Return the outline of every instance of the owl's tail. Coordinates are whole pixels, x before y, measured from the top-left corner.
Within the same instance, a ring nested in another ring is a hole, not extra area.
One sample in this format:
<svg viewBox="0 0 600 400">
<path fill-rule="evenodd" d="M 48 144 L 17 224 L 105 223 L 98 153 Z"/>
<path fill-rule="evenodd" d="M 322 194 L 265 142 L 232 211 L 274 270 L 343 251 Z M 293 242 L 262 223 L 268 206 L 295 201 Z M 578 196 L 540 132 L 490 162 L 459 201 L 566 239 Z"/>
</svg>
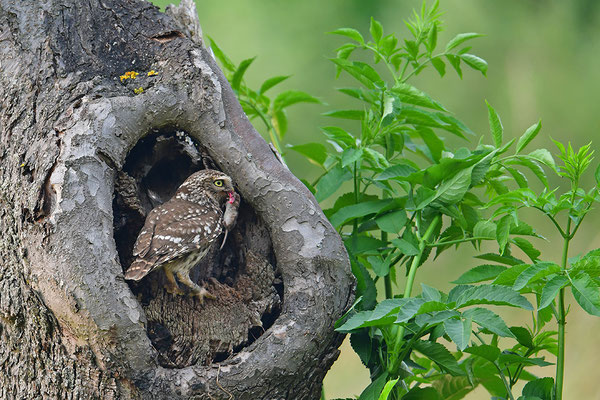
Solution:
<svg viewBox="0 0 600 400">
<path fill-rule="evenodd" d="M 125 279 L 138 281 L 145 277 L 151 269 L 152 263 L 142 259 L 136 259 L 131 265 L 124 275 Z"/>
</svg>

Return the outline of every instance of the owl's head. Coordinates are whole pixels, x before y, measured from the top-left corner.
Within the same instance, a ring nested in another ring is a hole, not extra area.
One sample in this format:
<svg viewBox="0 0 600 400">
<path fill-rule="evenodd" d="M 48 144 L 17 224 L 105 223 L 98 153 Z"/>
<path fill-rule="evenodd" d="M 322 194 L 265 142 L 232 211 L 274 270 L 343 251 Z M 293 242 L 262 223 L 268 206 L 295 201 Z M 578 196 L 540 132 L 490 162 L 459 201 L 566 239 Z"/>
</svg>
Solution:
<svg viewBox="0 0 600 400">
<path fill-rule="evenodd" d="M 185 180 L 176 191 L 175 197 L 180 199 L 198 203 L 205 203 L 208 198 L 220 205 L 224 204 L 227 199 L 231 198 L 229 194 L 235 192 L 231 178 L 222 172 L 208 169 L 204 169 L 194 173 Z"/>
</svg>

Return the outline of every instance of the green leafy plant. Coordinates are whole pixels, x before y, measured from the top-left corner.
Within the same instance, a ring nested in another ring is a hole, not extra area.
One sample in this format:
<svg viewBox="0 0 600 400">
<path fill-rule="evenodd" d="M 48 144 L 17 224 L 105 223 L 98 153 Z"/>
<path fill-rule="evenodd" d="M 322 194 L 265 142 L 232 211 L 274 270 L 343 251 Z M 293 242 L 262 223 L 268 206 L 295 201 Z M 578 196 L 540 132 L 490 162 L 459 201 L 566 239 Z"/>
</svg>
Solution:
<svg viewBox="0 0 600 400">
<path fill-rule="evenodd" d="M 272 99 L 266 92 L 288 79 L 289 75 L 274 76 L 265 80 L 258 89 L 252 89 L 247 86 L 244 78 L 246 72 L 256 58 L 245 59 L 236 66 L 211 37 L 209 38 L 211 49 L 216 59 L 220 62 L 226 77 L 230 83 L 244 111 L 250 120 L 259 119 L 266 130 L 267 136 L 275 148 L 281 155 L 286 154 L 281 144 L 288 129 L 288 120 L 286 110 L 290 106 L 300 103 L 310 103 L 323 104 L 319 99 L 303 91 L 297 90 L 287 90 L 281 92 Z"/>
<path fill-rule="evenodd" d="M 461 78 L 465 67 L 487 74 L 487 62 L 471 53 L 470 41 L 483 35 L 475 33 L 458 34 L 442 47 L 437 43 L 441 26 L 438 1 L 429 7 L 425 5 L 406 22 L 410 37 L 401 41 L 393 34 L 385 34 L 382 24 L 371 18 L 369 39 L 356 29 L 344 28 L 329 32 L 352 40 L 339 47 L 333 60 L 338 76 L 343 73 L 354 79 L 358 85 L 337 90 L 357 101 L 356 108 L 330 110 L 323 115 L 346 121 L 343 128 L 334 124 L 321 128 L 329 147 L 315 142 L 290 147 L 322 168 L 322 175 L 307 185 L 319 202 L 332 205 L 324 211 L 344 240 L 358 285 L 355 305 L 336 323 L 336 331 L 350 334 L 351 345 L 370 372 L 371 380 L 359 399 L 461 399 L 478 386 L 483 386 L 494 399 L 563 399 L 566 305 L 565 294 L 569 289 L 578 305 L 591 315 L 600 315 L 600 250 L 593 250 L 586 255 L 569 258 L 569 245 L 598 197 L 598 186 L 584 191 L 581 178 L 593 159 L 589 144 L 577 150 L 557 142 L 559 166 L 548 149 L 527 150 L 541 129 L 541 122 L 535 123 L 518 138 L 506 141 L 501 119 L 491 104 L 487 103 L 491 143 L 484 138 L 470 148 L 468 140 L 476 135 L 436 100 L 409 82 L 430 66 L 443 78 L 449 65 Z M 213 43 L 215 54 L 223 64 L 248 116 L 261 118 L 278 150 L 287 124 L 278 114 L 295 100 L 317 102 L 312 96 L 291 91 L 270 99 L 263 93 L 286 77 L 268 79 L 257 92 L 246 88 L 242 77 L 252 58 L 234 66 Z M 419 294 L 413 295 L 415 277 L 420 267 L 430 264 L 443 252 L 467 243 L 476 248 L 481 264 L 457 273 L 454 287 L 447 293 L 422 283 Z M 534 244 L 545 238 L 521 218 L 525 209 L 543 213 L 553 224 L 563 241 L 561 260 L 545 260 Z M 509 307 L 531 313 L 533 326 L 508 326 L 492 306 Z M 554 377 L 539 377 L 528 371 L 529 367 L 549 367 L 556 358 Z M 563 193 L 549 184 L 559 178 L 566 179 L 570 188 Z M 372 64 L 354 58 L 361 50 L 372 57 Z M 526 381 L 519 398 L 513 393 L 518 382 Z M 383 281 L 383 299 L 378 301 L 377 282 Z M 553 318 L 558 329 L 548 329 Z M 595 175 L 597 186 L 600 181 L 600 168 Z"/>
</svg>

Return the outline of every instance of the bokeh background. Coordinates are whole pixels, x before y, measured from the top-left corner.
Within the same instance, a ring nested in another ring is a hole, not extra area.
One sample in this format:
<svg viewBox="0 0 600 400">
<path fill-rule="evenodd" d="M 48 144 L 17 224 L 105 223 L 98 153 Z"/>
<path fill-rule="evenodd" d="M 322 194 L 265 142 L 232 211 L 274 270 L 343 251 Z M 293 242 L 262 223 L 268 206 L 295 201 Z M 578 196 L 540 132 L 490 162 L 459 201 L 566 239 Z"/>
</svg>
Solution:
<svg viewBox="0 0 600 400">
<path fill-rule="evenodd" d="M 530 146 L 554 148 L 550 138 L 571 142 L 578 147 L 592 141 L 600 162 L 600 1 L 593 0 L 440 0 L 445 27 L 438 40 L 441 45 L 460 32 L 477 32 L 487 35 L 472 42 L 473 52 L 489 62 L 488 78 L 465 68 L 462 81 L 448 68 L 448 76 L 441 80 L 433 70 L 425 71 L 411 83 L 436 98 L 479 135 L 488 135 L 486 98 L 501 115 L 507 138 L 517 137 L 541 117 L 543 125 L 541 133 Z M 289 109 L 289 130 L 284 143 L 299 144 L 313 141 L 324 142 L 318 127 L 332 124 L 332 120 L 319 115 L 329 109 L 349 107 L 351 101 L 335 92 L 333 88 L 345 86 L 349 81 L 334 81 L 334 65 L 328 60 L 344 38 L 324 33 L 340 27 L 354 27 L 367 36 L 370 16 L 382 22 L 386 32 L 404 37 L 409 33 L 403 23 L 421 3 L 415 0 L 233 0 L 207 1 L 197 0 L 197 7 L 204 34 L 212 37 L 235 63 L 254 56 L 258 57 L 245 75 L 248 86 L 257 88 L 264 79 L 276 75 L 294 75 L 279 89 L 300 89 L 318 97 L 329 105 L 299 105 Z M 565 399 L 600 399 L 598 356 L 600 352 L 600 319 L 592 317 L 574 306 L 568 317 Z M 327 399 L 357 396 L 369 382 L 368 373 L 346 342 L 342 347 L 342 353 L 324 381 Z M 447 255 L 439 262 L 425 264 L 419 271 L 416 284 L 423 282 L 447 291 L 451 281 L 467 269 L 479 264 L 469 256 L 475 254 L 465 246 L 457 253 Z M 572 256 L 600 246 L 600 210 L 591 213 L 571 247 Z M 550 224 L 532 214 L 529 220 L 549 241 L 537 243 L 546 260 L 558 261 L 560 246 Z M 287 160 L 293 172 L 300 177 L 311 180 L 319 173 L 298 155 L 288 154 Z M 513 310 L 503 315 L 513 323 L 530 323 L 529 314 Z M 484 390 L 478 390 L 465 397 L 471 400 L 490 398 Z M 541 376 L 554 376 L 554 366 L 535 371 Z M 162 8 L 172 1 L 154 0 Z M 593 171 L 589 171 L 588 184 L 592 185 Z M 568 302 L 574 303 L 569 293 Z"/>
</svg>

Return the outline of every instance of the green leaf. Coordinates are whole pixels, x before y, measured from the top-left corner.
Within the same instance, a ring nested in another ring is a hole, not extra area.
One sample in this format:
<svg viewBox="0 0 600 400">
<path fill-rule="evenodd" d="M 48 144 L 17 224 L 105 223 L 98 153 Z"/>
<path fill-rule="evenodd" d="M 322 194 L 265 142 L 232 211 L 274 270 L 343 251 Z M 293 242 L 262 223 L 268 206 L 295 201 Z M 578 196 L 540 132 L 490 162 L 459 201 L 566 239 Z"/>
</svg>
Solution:
<svg viewBox="0 0 600 400">
<path fill-rule="evenodd" d="M 378 44 L 383 34 L 383 28 L 380 22 L 376 21 L 373 17 L 371 17 L 370 28 L 370 33 L 375 43 Z"/>
<path fill-rule="evenodd" d="M 441 111 L 447 111 L 441 104 L 434 100 L 428 95 L 420 90 L 411 85 L 404 83 L 398 83 L 390 90 L 401 102 L 415 105 L 429 108 Z"/>
<path fill-rule="evenodd" d="M 502 364 L 514 364 L 512 365 L 522 364 L 526 366 L 531 366 L 535 365 L 540 366 L 548 366 L 553 364 L 548 362 L 547 362 L 542 358 L 529 358 L 521 356 L 517 354 L 505 352 L 499 356 L 499 363 Z"/>
<path fill-rule="evenodd" d="M 462 71 L 460 65 L 460 59 L 458 56 L 450 54 L 446 54 L 446 57 L 450 64 L 455 70 L 456 71 L 458 76 L 462 79 Z"/>
<path fill-rule="evenodd" d="M 363 155 L 363 149 L 361 148 L 358 149 L 354 148 L 346 148 L 342 154 L 341 161 L 342 167 L 347 167 L 345 166 L 351 165 L 355 162 L 361 159 Z"/>
<path fill-rule="evenodd" d="M 353 256 L 351 259 L 351 269 L 353 274 L 356 278 L 356 297 L 361 298 L 360 305 L 361 309 L 370 309 L 374 308 L 376 304 L 377 290 L 374 281 L 369 273 L 363 265 L 357 262 Z"/>
<path fill-rule="evenodd" d="M 554 379 L 550 377 L 544 377 L 546 378 L 541 378 L 528 382 L 524 387 L 522 392 L 523 396 L 527 396 L 531 398 L 537 398 L 541 400 L 553 400 Z"/>
<path fill-rule="evenodd" d="M 456 300 L 457 308 L 461 308 L 478 304 L 485 304 L 504 305 L 522 308 L 528 310 L 533 310 L 533 307 L 529 301 L 517 292 L 508 287 L 496 285 L 480 285 L 478 286 L 472 286 L 463 291 Z"/>
<path fill-rule="evenodd" d="M 333 126 L 323 127 L 321 128 L 324 133 L 327 137 L 343 147 L 348 146 L 352 147 L 356 146 L 356 138 L 346 131 L 341 128 Z"/>
<path fill-rule="evenodd" d="M 513 244 L 514 243 L 530 258 L 532 262 L 536 262 L 541 253 L 539 250 L 535 249 L 531 243 L 525 239 L 516 237 L 512 239 Z"/>
<path fill-rule="evenodd" d="M 534 139 L 539 132 L 541 128 L 541 119 L 537 123 L 528 128 L 525 132 L 519 139 L 517 143 L 515 154 L 519 153 L 524 148 Z"/>
<path fill-rule="evenodd" d="M 368 64 L 361 62 L 353 62 L 343 59 L 338 58 L 334 59 L 329 59 L 334 63 L 352 76 L 368 88 L 374 89 L 378 86 L 381 86 L 383 82 L 377 72 Z"/>
<path fill-rule="evenodd" d="M 595 175 L 596 185 L 599 186 L 600 186 L 600 164 L 599 164 L 595 171 Z"/>
<path fill-rule="evenodd" d="M 533 339 L 530 332 L 525 328 L 520 326 L 514 326 L 510 328 L 511 331 L 515 336 L 518 342 L 522 345 L 526 347 L 531 349 L 534 348 Z"/>
<path fill-rule="evenodd" d="M 400 379 L 396 378 L 398 379 L 391 380 L 386 383 L 378 399 L 379 400 L 387 400 L 390 394 L 390 393 L 398 381 Z"/>
<path fill-rule="evenodd" d="M 378 400 L 379 397 L 387 381 L 388 374 L 389 373 L 385 372 L 374 380 L 365 389 L 360 395 L 359 400 Z"/>
<path fill-rule="evenodd" d="M 380 256 L 368 256 L 367 259 L 371 266 L 376 276 L 383 277 L 389 275 L 391 260 L 388 255 L 388 258 L 384 259 Z"/>
<path fill-rule="evenodd" d="M 235 65 L 224 53 L 216 43 L 211 37 L 209 37 L 210 45 L 211 48 L 216 58 L 221 64 L 227 70 L 232 72 L 236 70 L 236 66 Z"/>
<path fill-rule="evenodd" d="M 364 116 L 365 112 L 358 110 L 333 110 L 321 114 L 321 115 L 331 117 L 345 119 L 358 120 L 362 120 Z"/>
<path fill-rule="evenodd" d="M 444 327 L 447 333 L 450 338 L 457 346 L 460 351 L 464 350 L 468 346 L 469 342 L 471 333 L 471 324 L 472 322 L 470 318 L 463 319 L 448 319 L 443 322 Z"/>
<path fill-rule="evenodd" d="M 513 289 L 520 290 L 524 288 L 528 285 L 537 281 L 548 275 L 559 273 L 561 271 L 561 267 L 556 264 L 547 262 L 539 262 L 526 269 L 518 276 L 513 285 Z"/>
<path fill-rule="evenodd" d="M 383 215 L 376 218 L 375 221 L 377 225 L 381 230 L 385 232 L 394 234 L 399 233 L 406 223 L 407 219 L 406 211 L 402 210 L 397 211 L 393 211 Z"/>
<path fill-rule="evenodd" d="M 320 100 L 304 92 L 300 91 L 292 90 L 281 92 L 274 100 L 273 103 L 273 108 L 276 110 L 280 110 L 285 108 L 291 105 L 302 102 L 307 103 L 312 103 L 323 104 Z"/>
<path fill-rule="evenodd" d="M 390 199 L 382 199 L 382 200 L 362 202 L 344 207 L 331 216 L 330 221 L 336 229 L 353 219 L 366 216 L 370 214 L 373 214 L 378 212 L 390 204 L 393 201 Z"/>
<path fill-rule="evenodd" d="M 257 57 L 252 57 L 254 58 L 247 59 L 242 61 L 234 73 L 233 77 L 231 81 L 231 85 L 232 89 L 237 90 L 235 91 L 239 90 L 241 82 L 245 73 L 247 69 L 252 63 L 255 59 Z"/>
<path fill-rule="evenodd" d="M 465 374 L 449 351 L 441 344 L 433 342 L 418 340 L 413 344 L 413 348 L 437 364 L 444 370 L 454 376 L 459 376 Z"/>
<path fill-rule="evenodd" d="M 538 161 L 556 171 L 557 170 L 555 162 L 550 152 L 546 149 L 538 149 L 528 154 L 528 157 L 530 157 Z"/>
<path fill-rule="evenodd" d="M 495 280 L 491 283 L 498 285 L 513 286 L 516 280 L 521 273 L 531 265 L 527 264 L 517 264 L 508 269 L 497 276 Z"/>
<path fill-rule="evenodd" d="M 506 215 L 500 219 L 497 224 L 496 237 L 498 243 L 500 248 L 500 253 L 503 254 L 507 245 L 508 241 L 511 224 L 513 219 L 511 215 Z"/>
<path fill-rule="evenodd" d="M 349 28 L 340 28 L 335 30 L 327 33 L 332 34 L 333 34 L 345 36 L 350 38 L 361 44 L 365 44 L 364 39 L 360 33 L 360 32 L 355 29 Z"/>
<path fill-rule="evenodd" d="M 485 254 L 478 255 L 474 257 L 476 258 L 484 260 L 496 262 L 507 265 L 513 266 L 524 263 L 522 261 L 514 257 L 506 255 L 502 256 L 497 254 L 491 253 L 487 253 Z"/>
<path fill-rule="evenodd" d="M 486 101 L 486 104 L 488 108 L 488 117 L 489 121 L 490 131 L 493 137 L 495 146 L 496 148 L 500 148 L 502 146 L 503 138 L 503 127 L 500 118 L 494 108 Z"/>
<path fill-rule="evenodd" d="M 499 274 L 507 269 L 506 267 L 498 265 L 484 264 L 485 265 L 480 265 L 462 274 L 459 278 L 451 283 L 458 284 L 467 284 L 480 282 L 495 279 L 497 276 Z"/>
<path fill-rule="evenodd" d="M 259 94 L 263 94 L 271 88 L 275 86 L 285 80 L 289 78 L 291 76 L 277 76 L 268 79 L 264 81 L 259 90 Z"/>
<path fill-rule="evenodd" d="M 473 231 L 473 236 L 478 237 L 490 239 L 496 239 L 496 235 L 497 227 L 495 222 L 485 220 L 481 220 L 474 226 Z"/>
<path fill-rule="evenodd" d="M 450 40 L 446 46 L 446 52 L 447 52 L 455 48 L 465 42 L 472 39 L 483 36 L 482 34 L 472 33 L 462 33 L 457 35 L 452 39 Z"/>
<path fill-rule="evenodd" d="M 376 178 L 376 180 L 385 180 L 399 178 L 405 178 L 418 171 L 414 167 L 406 164 L 397 164 L 387 168 L 379 174 Z"/>
<path fill-rule="evenodd" d="M 500 354 L 500 349 L 497 347 L 489 345 L 481 345 L 477 346 L 472 346 L 464 350 L 463 352 L 475 355 L 491 362 L 495 362 L 498 358 Z"/>
<path fill-rule="evenodd" d="M 327 158 L 327 151 L 324 145 L 319 143 L 305 143 L 307 144 L 295 145 L 287 145 L 288 148 L 303 155 L 317 164 L 323 166 Z"/>
<path fill-rule="evenodd" d="M 416 247 L 411 243 L 404 239 L 393 239 L 391 242 L 404 254 L 408 256 L 415 256 L 419 254 L 420 252 L 418 248 Z"/>
<path fill-rule="evenodd" d="M 431 59 L 431 63 L 441 77 L 445 76 L 445 64 L 441 58 L 437 57 Z"/>
<path fill-rule="evenodd" d="M 352 179 L 352 173 L 347 169 L 342 168 L 338 163 L 336 166 L 331 169 L 325 174 L 321 177 L 315 186 L 316 191 L 316 199 L 320 202 L 324 200 L 330 196 L 340 187 L 343 182 Z"/>
<path fill-rule="evenodd" d="M 543 287 L 540 299 L 540 303 L 538 309 L 542 309 L 546 307 L 551 304 L 556 297 L 559 291 L 564 287 L 570 282 L 568 278 L 561 275 L 557 275 L 548 281 Z"/>
<path fill-rule="evenodd" d="M 479 57 L 472 54 L 461 54 L 460 57 L 464 62 L 472 68 L 479 71 L 480 71 L 485 77 L 487 72 L 488 66 L 487 62 L 483 59 Z"/>
<path fill-rule="evenodd" d="M 582 273 L 572 280 L 572 285 L 571 287 L 573 295 L 578 304 L 588 313 L 595 316 L 600 316 L 600 294 L 598 284 L 585 273 Z"/>
<path fill-rule="evenodd" d="M 473 167 L 469 167 L 460 171 L 449 180 L 443 182 L 437 189 L 434 199 L 440 200 L 442 202 L 447 205 L 451 205 L 460 201 L 468 190 L 471 182 L 471 174 Z"/>
<path fill-rule="evenodd" d="M 509 337 L 514 338 L 514 335 L 500 316 L 499 316 L 489 309 L 477 307 L 466 310 L 462 313 L 465 318 L 471 318 L 472 321 L 484 328 L 502 337 Z"/>
<path fill-rule="evenodd" d="M 468 393 L 472 392 L 475 388 L 466 376 L 456 377 L 445 375 L 446 376 L 439 377 L 431 384 L 439 393 L 442 399 L 447 400 L 459 400 L 464 398 Z"/>
<path fill-rule="evenodd" d="M 428 33 L 428 37 L 427 39 L 426 46 L 429 56 L 434 51 L 437 45 L 438 31 L 438 23 L 433 23 Z"/>
</svg>

